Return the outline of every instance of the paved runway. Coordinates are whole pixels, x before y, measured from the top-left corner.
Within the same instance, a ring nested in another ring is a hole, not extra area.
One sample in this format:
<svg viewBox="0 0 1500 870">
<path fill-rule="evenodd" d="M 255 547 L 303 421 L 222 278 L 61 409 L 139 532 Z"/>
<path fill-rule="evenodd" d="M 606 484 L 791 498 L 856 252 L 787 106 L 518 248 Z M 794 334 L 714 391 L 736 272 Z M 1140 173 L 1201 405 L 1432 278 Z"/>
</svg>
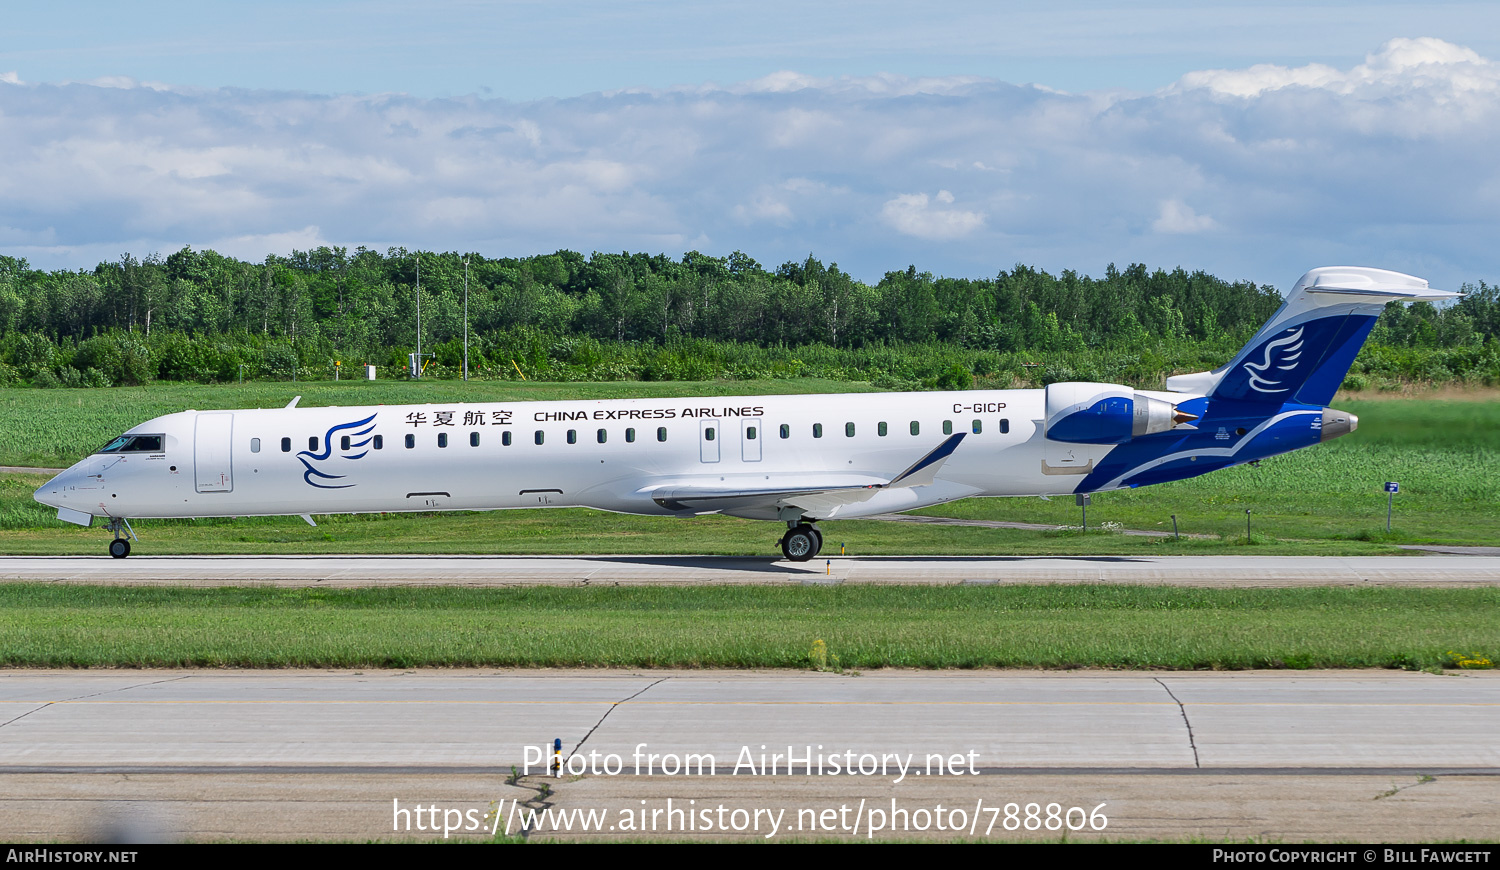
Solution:
<svg viewBox="0 0 1500 870">
<path fill-rule="evenodd" d="M 1500 836 L 1492 804 L 1500 788 L 1500 750 L 1490 738 L 1500 725 L 1500 673 L 1443 675 L 1395 672 L 1111 673 L 1098 672 L 875 672 L 859 676 L 811 673 L 522 671 L 367 672 L 25 671 L 0 674 L 0 838 L 78 835 L 108 815 L 147 808 L 164 832 L 193 836 L 392 836 L 393 808 L 443 800 L 457 806 L 593 808 L 616 815 L 667 801 L 797 810 L 872 801 L 924 807 L 1039 802 L 1086 808 L 1109 802 L 1112 836 L 1294 836 L 1412 839 Z M 555 737 L 580 769 L 541 790 L 535 761 Z M 532 826 L 538 834 L 568 834 L 554 818 Z M 533 775 L 507 785 L 506 773 L 530 761 Z M 715 836 L 753 836 L 716 828 Z"/>
<path fill-rule="evenodd" d="M 1141 583 L 1202 586 L 1378 585 L 1476 586 L 1500 583 L 1500 556 L 1420 555 L 1393 557 L 1219 556 L 942 557 L 835 557 L 800 563 L 749 557 L 679 556 L 338 556 L 134 556 L 120 561 L 106 557 L 0 557 L 0 580 L 115 584 L 343 586 L 427 584 L 482 586 L 566 585 L 907 583 L 912 584 L 1010 583 Z"/>
</svg>

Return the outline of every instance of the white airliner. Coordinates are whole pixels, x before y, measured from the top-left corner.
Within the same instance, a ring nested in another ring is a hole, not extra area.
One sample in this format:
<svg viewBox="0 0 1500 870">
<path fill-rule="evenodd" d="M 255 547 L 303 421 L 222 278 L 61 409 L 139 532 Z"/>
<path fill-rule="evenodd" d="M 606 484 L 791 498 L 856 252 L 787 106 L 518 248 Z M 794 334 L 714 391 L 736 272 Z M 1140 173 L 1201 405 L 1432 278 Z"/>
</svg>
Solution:
<svg viewBox="0 0 1500 870">
<path fill-rule="evenodd" d="M 36 490 L 35 499 L 58 510 L 59 519 L 86 526 L 103 517 L 114 535 L 108 552 L 119 559 L 130 554 L 130 519 L 242 516 L 318 514 L 581 506 L 640 515 L 685 516 L 717 513 L 786 523 L 780 545 L 786 558 L 800 562 L 818 554 L 823 540 L 815 522 L 908 510 L 975 496 L 1026 496 L 1089 493 L 1177 480 L 1309 446 L 1354 431 L 1358 418 L 1328 406 L 1385 303 L 1455 298 L 1409 275 L 1361 267 L 1325 267 L 1304 274 L 1276 313 L 1229 364 L 1210 372 L 1170 377 L 1163 392 L 1099 383 L 1058 383 L 1026 390 L 299 408 L 179 412 L 139 424 Z"/>
</svg>

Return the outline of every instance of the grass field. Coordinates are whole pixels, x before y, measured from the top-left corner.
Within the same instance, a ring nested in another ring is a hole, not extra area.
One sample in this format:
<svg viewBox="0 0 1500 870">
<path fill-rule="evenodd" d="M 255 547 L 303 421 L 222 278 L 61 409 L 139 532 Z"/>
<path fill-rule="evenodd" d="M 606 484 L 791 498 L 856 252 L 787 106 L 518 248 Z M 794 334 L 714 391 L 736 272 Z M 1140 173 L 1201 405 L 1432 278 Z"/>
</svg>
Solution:
<svg viewBox="0 0 1500 870">
<path fill-rule="evenodd" d="M 1239 668 L 1484 667 L 1500 656 L 1500 589 L 1321 588 L 1224 590 L 1139 587 L 737 587 L 529 589 L 400 588 L 341 590 L 250 588 L 211 589 L 0 585 L 0 667 L 370 667 L 537 666 L 843 668 Z M 817 639 L 826 643 L 826 660 L 812 650 Z"/>
<path fill-rule="evenodd" d="M 1118 523 L 1127 528 L 1170 530 L 1174 513 L 1182 532 L 1223 538 L 1175 542 L 1116 535 L 951 527 L 937 528 L 862 521 L 825 523 L 826 540 L 855 554 L 1198 553 L 1245 551 L 1245 509 L 1251 510 L 1252 544 L 1256 553 L 1317 554 L 1389 553 L 1395 543 L 1498 544 L 1500 538 L 1500 393 L 1340 399 L 1335 404 L 1361 416 L 1358 432 L 1314 448 L 1190 480 L 1094 496 L 1090 524 Z M 140 522 L 144 553 L 362 552 L 545 553 L 672 553 L 772 555 L 778 533 L 773 525 L 717 516 L 688 520 L 630 517 L 583 510 L 319 518 L 316 530 L 295 519 Z M 0 390 L 0 464 L 59 466 L 68 464 L 144 418 L 187 408 L 276 407 L 300 392 L 305 405 L 471 400 L 512 400 L 849 391 L 863 385 L 800 378 L 786 381 L 565 384 L 498 382 L 361 382 L 227 386 L 166 385 L 110 390 Z M 103 533 L 64 525 L 30 496 L 43 477 L 0 474 L 0 552 L 16 554 L 98 553 Z M 1077 525 L 1081 515 L 1070 499 L 972 499 L 920 512 L 969 519 Z M 1386 480 L 1401 482 L 1392 535 L 1384 533 Z"/>
<path fill-rule="evenodd" d="M 1246 508 L 1250 510 L 1253 533 L 1279 538 L 1500 545 L 1500 394 L 1478 395 L 1462 399 L 1339 399 L 1335 405 L 1360 416 L 1357 432 L 1315 447 L 1267 460 L 1259 467 L 1239 466 L 1185 481 L 1094 495 L 1090 522 L 1118 522 L 1129 528 L 1171 530 L 1171 515 L 1177 514 L 1182 532 L 1244 537 Z M 972 499 L 916 513 L 975 519 L 1078 524 L 1080 511 L 1068 500 Z M 1402 487 L 1394 502 L 1393 535 L 1385 535 L 1386 501 L 1382 483 L 1396 480 Z"/>
<path fill-rule="evenodd" d="M 1175 589 L 1144 587 L 938 587 L 318 590 L 67 587 L 0 584 L 0 666 L 251 667 L 570 666 L 844 668 L 1044 667 L 1181 668 L 1483 666 L 1500 655 L 1500 589 Z M 1089 522 L 1168 530 L 1174 513 L 1185 533 L 1223 536 L 1175 541 L 1101 533 L 922 526 L 863 520 L 824 523 L 828 550 L 846 546 L 851 554 L 921 554 L 1395 553 L 1394 542 L 1500 543 L 1500 400 L 1483 395 L 1336 401 L 1362 418 L 1358 433 L 1316 448 L 1189 481 L 1096 496 Z M 681 553 L 775 555 L 775 525 L 709 515 L 685 521 L 572 510 L 322 517 L 315 529 L 294 518 L 143 522 L 138 553 Z M 284 405 L 297 392 L 307 405 L 435 401 L 847 391 L 856 384 L 802 381 L 643 384 L 375 383 L 225 387 L 164 386 L 127 390 L 0 390 L 0 464 L 63 466 L 146 417 L 178 410 Z M 0 553 L 101 553 L 106 533 L 64 525 L 30 497 L 43 475 L 0 474 Z M 968 499 L 927 513 L 975 519 L 1077 524 L 1072 500 Z M 1401 481 L 1394 535 L 1384 535 L 1384 480 Z M 813 661 L 813 641 L 825 641 L 828 660 Z M 1244 509 L 1251 509 L 1255 538 L 1244 537 Z"/>
<path fill-rule="evenodd" d="M 238 554 L 450 553 L 465 554 L 669 554 L 781 556 L 777 542 L 782 528 L 772 523 L 717 516 L 683 519 L 628 516 L 584 509 L 552 509 L 418 514 L 318 516 L 316 529 L 295 518 L 138 521 L 134 525 L 141 539 L 133 552 L 145 555 Z M 1230 540 L 1184 539 L 1180 542 L 1108 534 L 916 525 L 867 520 L 822 523 L 826 551 L 835 555 L 845 544 L 850 555 L 986 555 L 1158 553 L 1199 554 L 1247 552 L 1244 536 Z M 99 528 L 86 529 L 57 522 L 54 510 L 36 503 L 31 496 L 42 475 L 0 475 L 0 555 L 102 554 L 109 535 Z M 1250 547 L 1256 554 L 1369 555 L 1404 552 L 1384 544 L 1358 541 L 1273 541 L 1258 536 Z"/>
</svg>

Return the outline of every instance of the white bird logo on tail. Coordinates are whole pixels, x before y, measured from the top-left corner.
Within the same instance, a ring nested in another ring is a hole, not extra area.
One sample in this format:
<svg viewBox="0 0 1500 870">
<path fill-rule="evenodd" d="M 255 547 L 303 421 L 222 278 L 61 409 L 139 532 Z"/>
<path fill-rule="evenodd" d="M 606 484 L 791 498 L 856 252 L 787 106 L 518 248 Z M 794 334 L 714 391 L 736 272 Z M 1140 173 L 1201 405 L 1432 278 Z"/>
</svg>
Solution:
<svg viewBox="0 0 1500 870">
<path fill-rule="evenodd" d="M 1302 347 L 1303 327 L 1299 326 L 1294 330 L 1288 329 L 1289 334 L 1265 344 L 1263 360 L 1259 363 L 1247 361 L 1243 367 L 1248 377 L 1251 388 L 1262 393 L 1277 393 L 1287 391 L 1287 387 L 1275 388 L 1280 386 L 1281 381 L 1265 375 L 1274 371 L 1289 371 L 1296 368 Z"/>
</svg>

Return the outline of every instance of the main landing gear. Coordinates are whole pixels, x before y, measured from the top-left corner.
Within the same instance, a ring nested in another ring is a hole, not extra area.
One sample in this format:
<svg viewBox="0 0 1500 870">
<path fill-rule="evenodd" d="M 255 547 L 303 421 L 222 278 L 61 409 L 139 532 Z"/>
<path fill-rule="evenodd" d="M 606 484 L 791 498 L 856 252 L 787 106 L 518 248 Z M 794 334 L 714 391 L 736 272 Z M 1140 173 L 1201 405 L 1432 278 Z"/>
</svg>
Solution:
<svg viewBox="0 0 1500 870">
<path fill-rule="evenodd" d="M 126 520 L 122 517 L 111 517 L 106 529 L 114 533 L 114 538 L 108 546 L 108 552 L 113 558 L 120 559 L 126 558 L 130 554 L 131 548 L 129 539 L 121 535 L 122 530 L 133 537 L 133 531 Z"/>
<path fill-rule="evenodd" d="M 788 522 L 788 530 L 779 542 L 785 559 L 796 562 L 808 561 L 820 552 L 823 542 L 822 532 L 807 522 Z"/>
</svg>

